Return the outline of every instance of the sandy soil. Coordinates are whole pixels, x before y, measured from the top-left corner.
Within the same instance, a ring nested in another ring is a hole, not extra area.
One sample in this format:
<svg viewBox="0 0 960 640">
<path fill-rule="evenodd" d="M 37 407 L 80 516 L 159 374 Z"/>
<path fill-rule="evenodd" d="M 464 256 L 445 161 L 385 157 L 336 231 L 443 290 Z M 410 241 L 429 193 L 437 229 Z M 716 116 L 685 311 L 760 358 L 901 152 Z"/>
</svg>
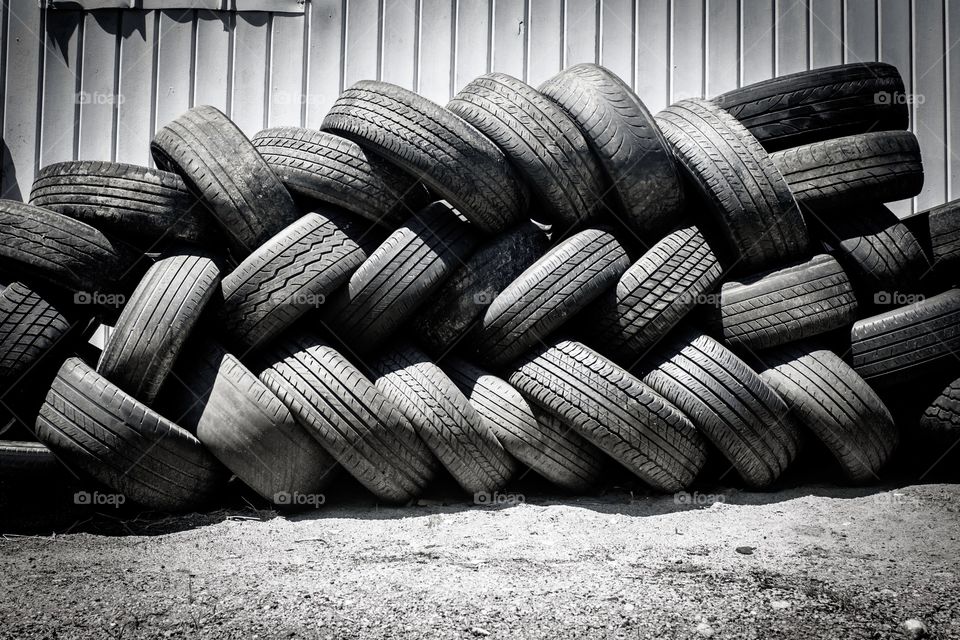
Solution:
<svg viewBox="0 0 960 640">
<path fill-rule="evenodd" d="M 0 545 L 0 638 L 41 638 L 581 638 L 866 638 L 909 637 L 899 626 L 907 619 L 921 619 L 931 637 L 960 637 L 960 593 L 958 589 L 960 485 L 928 484 L 900 488 L 842 489 L 811 485 L 769 493 L 727 492 L 676 497 L 638 497 L 618 490 L 590 499 L 513 496 L 513 504 L 485 507 L 463 502 L 431 501 L 405 508 L 382 508 L 359 499 L 304 514 L 286 516 L 249 507 L 166 519 L 117 517 L 101 509 L 66 528 L 75 532 L 48 536 L 4 535 Z"/>
</svg>

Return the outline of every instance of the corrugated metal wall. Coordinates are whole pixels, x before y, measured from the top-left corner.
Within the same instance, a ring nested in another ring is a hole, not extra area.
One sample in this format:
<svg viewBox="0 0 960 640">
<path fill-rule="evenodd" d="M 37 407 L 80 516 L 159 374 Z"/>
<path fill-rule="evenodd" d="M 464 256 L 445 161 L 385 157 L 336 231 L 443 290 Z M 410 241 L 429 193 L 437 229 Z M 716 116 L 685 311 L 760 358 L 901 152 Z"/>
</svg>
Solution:
<svg viewBox="0 0 960 640">
<path fill-rule="evenodd" d="M 194 11 L 40 11 L 35 0 L 4 0 L 0 33 L 0 119 L 3 135 L 3 197 L 27 197 L 34 172 L 42 165 L 75 158 L 147 163 L 150 133 L 192 105 L 206 103 L 221 107 L 250 134 L 266 126 L 290 124 L 316 127 L 341 89 L 360 79 L 377 78 L 410 87 L 442 103 L 472 78 L 491 69 L 510 73 L 535 85 L 569 64 L 597 60 L 629 80 L 654 112 L 677 98 L 717 94 L 736 86 L 795 71 L 858 60 L 883 60 L 897 65 L 914 95 L 912 127 L 921 140 L 927 174 L 924 191 L 914 202 L 896 207 L 900 214 L 960 196 L 960 166 L 951 150 L 960 148 L 960 82 L 955 76 L 960 62 L 960 0 L 311 0 L 304 15 Z"/>
</svg>

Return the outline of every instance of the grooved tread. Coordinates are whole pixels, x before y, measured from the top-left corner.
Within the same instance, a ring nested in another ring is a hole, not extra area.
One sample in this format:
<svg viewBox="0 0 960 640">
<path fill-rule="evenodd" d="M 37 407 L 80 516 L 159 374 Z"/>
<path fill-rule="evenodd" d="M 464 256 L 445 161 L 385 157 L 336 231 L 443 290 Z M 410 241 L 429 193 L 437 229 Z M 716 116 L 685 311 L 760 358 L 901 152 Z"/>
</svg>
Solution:
<svg viewBox="0 0 960 640">
<path fill-rule="evenodd" d="M 57 308 L 27 286 L 19 282 L 11 282 L 0 293 L 0 381 L 6 384 L 12 383 L 37 363 L 70 329 L 70 323 Z"/>
</svg>

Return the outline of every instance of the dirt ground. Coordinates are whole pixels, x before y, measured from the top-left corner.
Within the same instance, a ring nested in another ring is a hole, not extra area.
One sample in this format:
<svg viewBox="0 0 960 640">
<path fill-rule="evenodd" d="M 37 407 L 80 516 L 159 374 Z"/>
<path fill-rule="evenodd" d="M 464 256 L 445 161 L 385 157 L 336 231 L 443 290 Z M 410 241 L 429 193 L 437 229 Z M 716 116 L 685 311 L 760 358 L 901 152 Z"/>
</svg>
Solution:
<svg viewBox="0 0 960 640">
<path fill-rule="evenodd" d="M 503 494 L 495 507 L 440 499 L 406 507 L 382 508 L 360 497 L 304 514 L 284 515 L 243 502 L 233 509 L 169 518 L 116 516 L 106 507 L 86 511 L 82 520 L 65 508 L 50 529 L 69 532 L 49 535 L 7 533 L 0 543 L 0 637 L 5 638 L 683 638 L 910 638 L 900 625 L 910 619 L 922 620 L 931 638 L 960 638 L 959 542 L 960 486 L 943 484 L 860 489 L 807 485 L 760 494 L 733 490 L 675 496 L 639 496 L 613 489 L 596 498 L 558 498 L 531 486 L 529 495 Z M 33 520 L 29 528 L 41 531 L 49 525 Z M 8 519 L 3 530 L 17 530 L 16 523 Z"/>
</svg>

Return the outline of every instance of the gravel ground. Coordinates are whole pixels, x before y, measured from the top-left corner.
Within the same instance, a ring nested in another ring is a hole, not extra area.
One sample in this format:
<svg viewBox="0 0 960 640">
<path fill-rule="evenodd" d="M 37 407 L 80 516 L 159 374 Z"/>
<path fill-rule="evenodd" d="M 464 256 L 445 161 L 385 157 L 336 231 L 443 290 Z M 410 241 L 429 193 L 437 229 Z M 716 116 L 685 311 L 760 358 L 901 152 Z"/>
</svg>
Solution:
<svg viewBox="0 0 960 640">
<path fill-rule="evenodd" d="M 765 493 L 735 491 L 642 498 L 620 490 L 585 499 L 506 495 L 499 507 L 431 499 L 407 508 L 382 508 L 358 498 L 346 506 L 328 505 L 317 511 L 289 517 L 249 507 L 164 519 L 108 516 L 101 508 L 54 536 L 5 534 L 0 555 L 0 638 L 483 638 L 890 638 L 911 637 L 900 625 L 911 618 L 922 621 L 931 637 L 960 638 L 960 592 L 958 588 L 960 485 L 927 484 L 895 488 L 853 489 L 811 485 Z"/>
</svg>

